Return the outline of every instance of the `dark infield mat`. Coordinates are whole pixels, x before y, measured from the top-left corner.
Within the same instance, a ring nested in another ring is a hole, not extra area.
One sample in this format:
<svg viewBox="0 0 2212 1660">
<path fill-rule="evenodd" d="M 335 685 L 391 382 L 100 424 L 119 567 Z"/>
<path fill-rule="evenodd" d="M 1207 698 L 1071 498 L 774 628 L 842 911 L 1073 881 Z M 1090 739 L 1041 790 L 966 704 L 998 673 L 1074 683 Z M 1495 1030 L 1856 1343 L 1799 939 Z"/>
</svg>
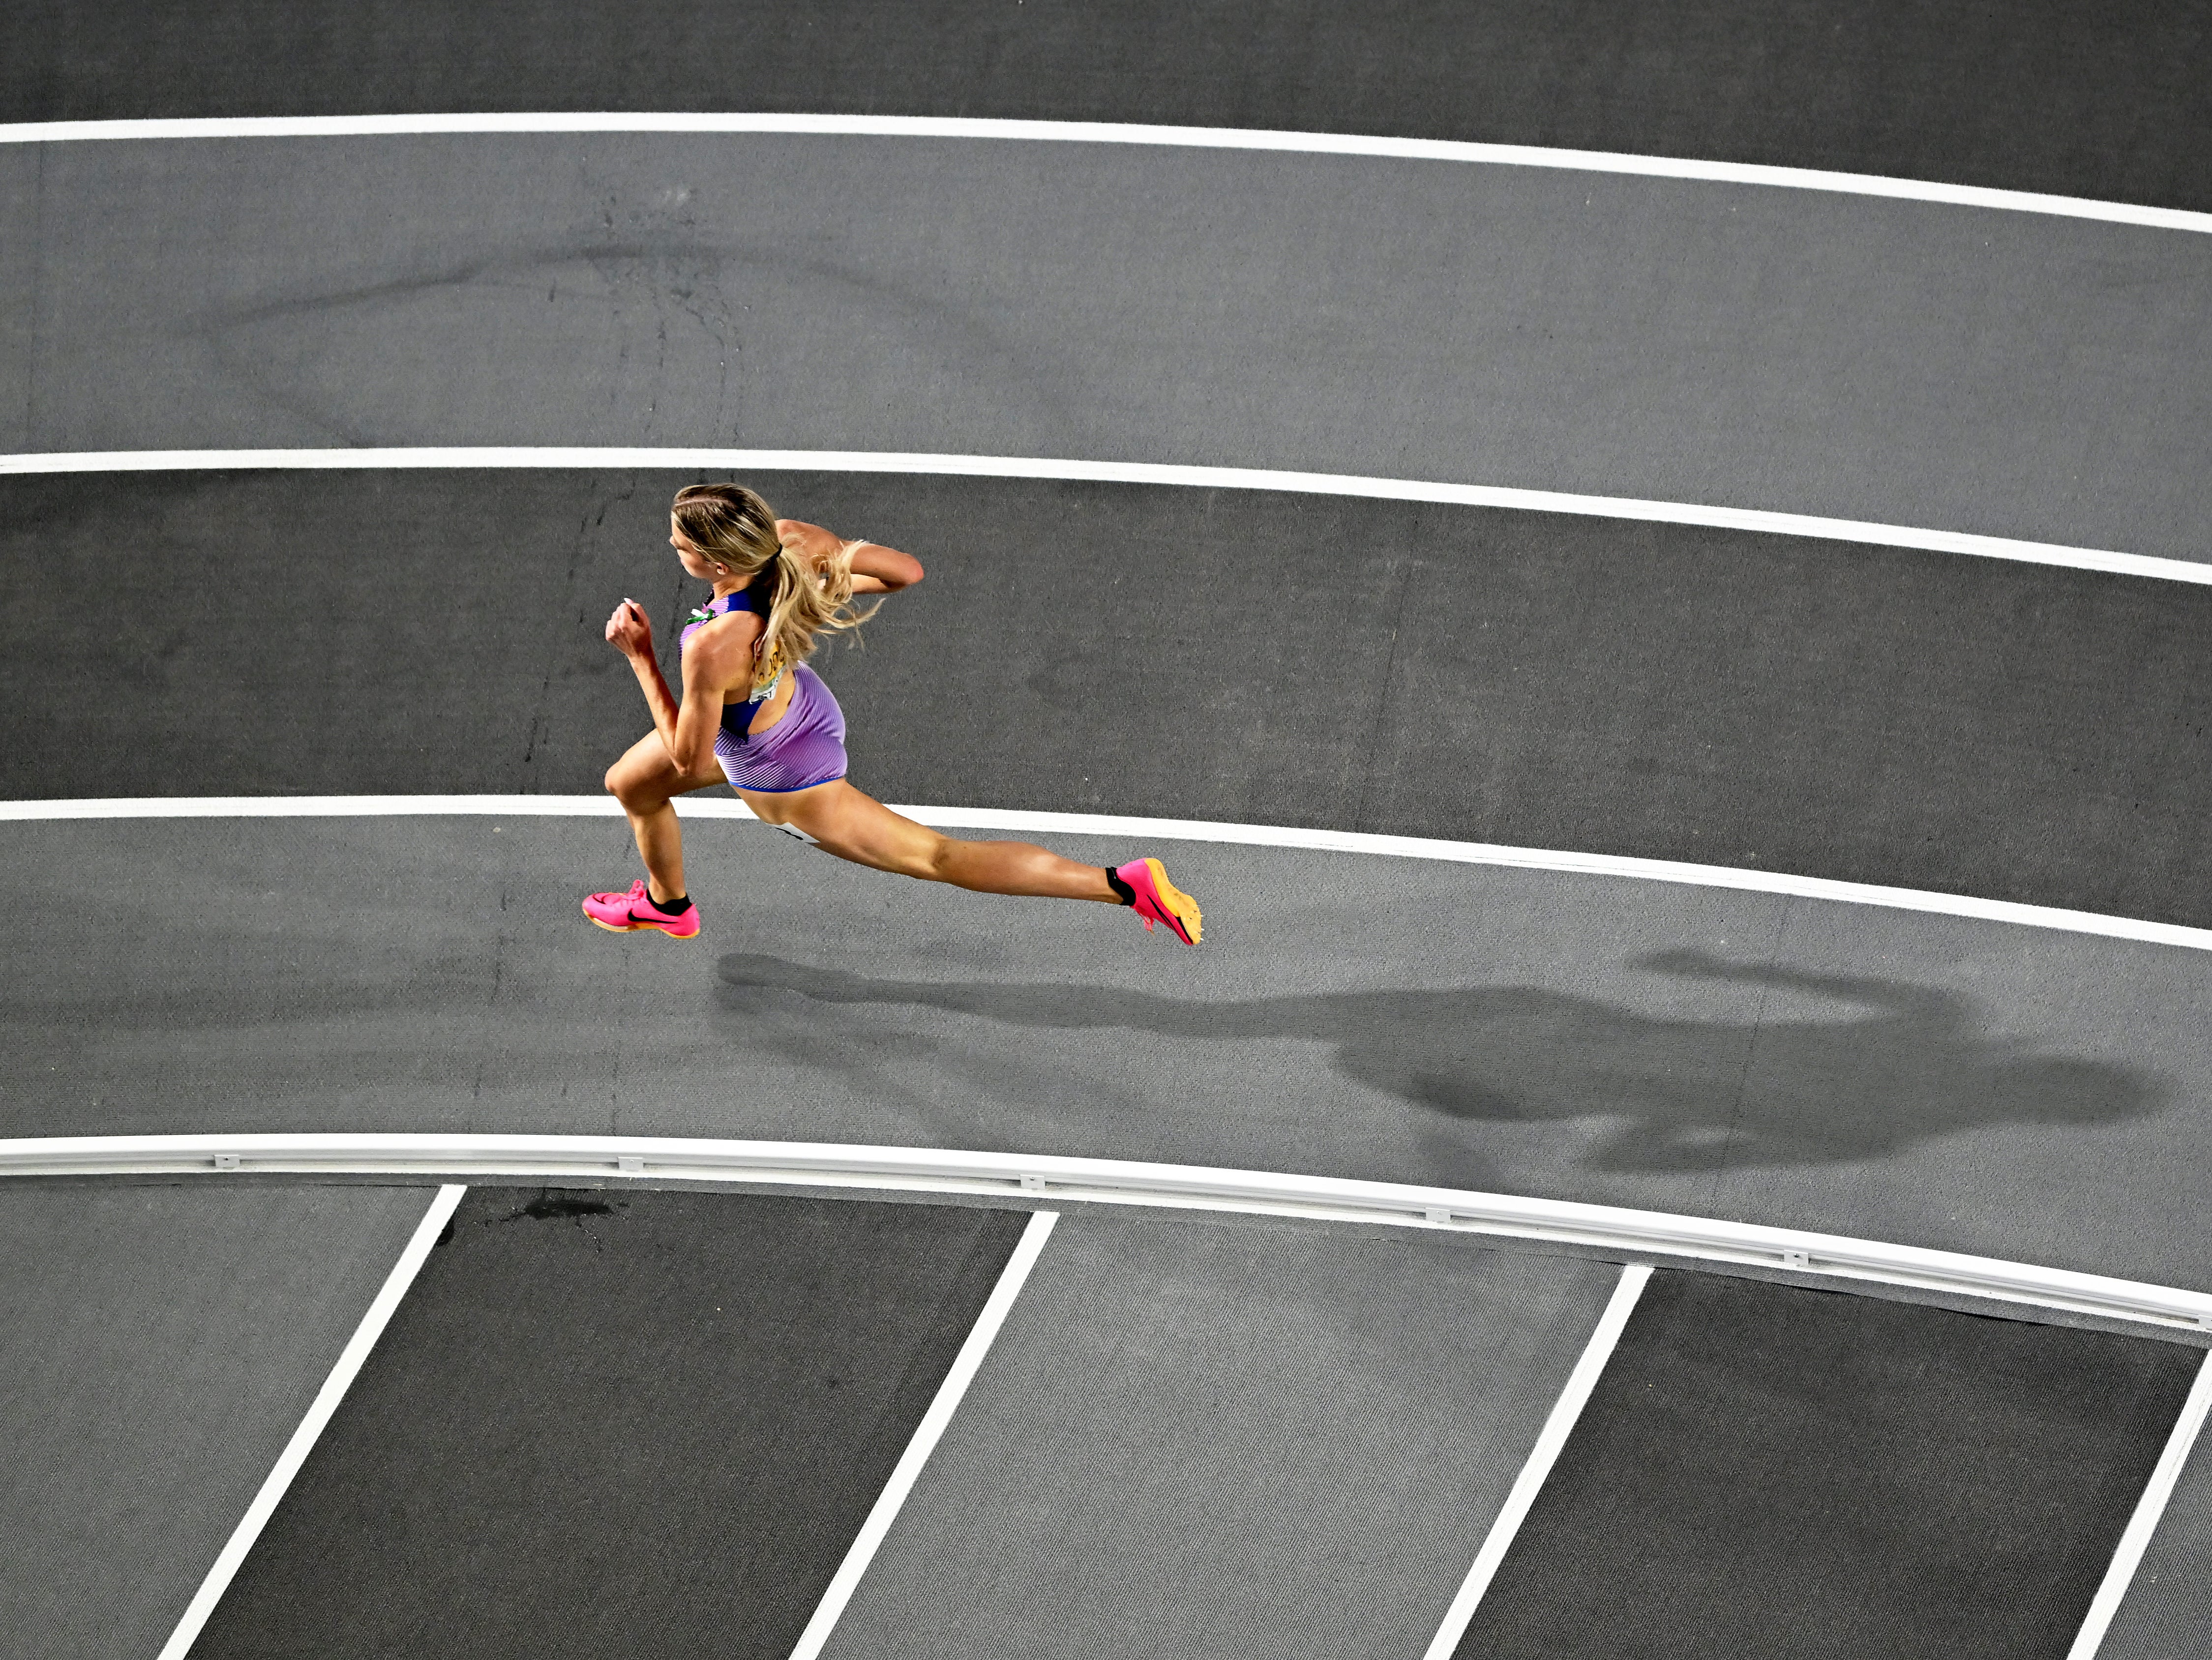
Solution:
<svg viewBox="0 0 2212 1660">
<path fill-rule="evenodd" d="M 1696 1659 L 1853 1660 L 1879 1654 L 1899 1660 L 2057 1660 L 2066 1654 L 2185 1397 L 2202 1355 L 2175 1345 L 1701 1274 L 1656 1274 L 1456 1652 L 1460 1660 Z"/>
<path fill-rule="evenodd" d="M 966 1337 L 1027 1220 L 1019 1212 L 714 1194 L 479 1189 L 471 1191 L 193 1649 L 194 1657 L 427 1656 L 787 1656 Z"/>
</svg>

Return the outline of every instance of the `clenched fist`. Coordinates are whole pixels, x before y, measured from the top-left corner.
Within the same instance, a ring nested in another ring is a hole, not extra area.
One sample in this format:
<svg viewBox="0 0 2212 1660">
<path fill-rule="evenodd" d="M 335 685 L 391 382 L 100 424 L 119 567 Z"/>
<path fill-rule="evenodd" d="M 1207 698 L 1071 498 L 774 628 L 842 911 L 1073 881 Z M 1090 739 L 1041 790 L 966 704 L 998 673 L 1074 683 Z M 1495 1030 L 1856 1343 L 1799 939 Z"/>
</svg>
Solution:
<svg viewBox="0 0 2212 1660">
<path fill-rule="evenodd" d="M 653 651 L 652 627 L 642 609 L 635 601 L 626 598 L 615 609 L 605 625 L 605 638 L 626 657 L 635 659 L 641 655 L 650 657 Z"/>
</svg>

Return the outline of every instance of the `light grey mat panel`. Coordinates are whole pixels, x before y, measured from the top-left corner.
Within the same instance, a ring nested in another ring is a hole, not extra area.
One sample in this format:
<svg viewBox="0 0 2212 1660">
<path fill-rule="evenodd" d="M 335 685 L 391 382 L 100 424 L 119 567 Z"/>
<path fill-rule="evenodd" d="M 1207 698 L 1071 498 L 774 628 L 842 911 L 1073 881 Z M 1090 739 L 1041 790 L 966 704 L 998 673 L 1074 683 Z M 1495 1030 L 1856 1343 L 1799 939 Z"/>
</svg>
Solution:
<svg viewBox="0 0 2212 1660">
<path fill-rule="evenodd" d="M 0 1432 L 8 1449 L 0 1466 L 0 1650 L 39 1660 L 154 1660 L 294 1432 L 430 1203 L 430 1189 L 62 1185 L 15 1182 L 0 1189 Z"/>
<path fill-rule="evenodd" d="M 1297 1230 L 1248 1221 L 1075 1213 L 1060 1222 L 1002 1334 L 824 1652 L 836 1660 L 1060 1660 L 1109 1654 L 1329 1660 L 1349 1655 L 1418 1656 L 1443 1614 L 1595 1323 L 1619 1271 L 1608 1264 L 1483 1251 L 1460 1241 Z"/>
</svg>

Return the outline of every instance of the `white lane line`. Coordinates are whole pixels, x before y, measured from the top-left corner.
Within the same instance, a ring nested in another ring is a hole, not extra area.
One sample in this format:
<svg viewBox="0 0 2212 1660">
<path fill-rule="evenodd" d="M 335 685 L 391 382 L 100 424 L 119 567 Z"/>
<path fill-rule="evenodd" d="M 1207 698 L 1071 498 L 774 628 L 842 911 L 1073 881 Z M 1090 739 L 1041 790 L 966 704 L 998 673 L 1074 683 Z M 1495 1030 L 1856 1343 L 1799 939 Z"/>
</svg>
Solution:
<svg viewBox="0 0 2212 1660">
<path fill-rule="evenodd" d="M 1582 495 L 1510 487 L 1285 471 L 1133 462 L 888 452 L 555 447 L 420 447 L 34 453 L 0 455 L 0 474 L 265 469 L 544 468 L 824 471 L 997 477 L 1263 490 L 1498 508 L 1722 528 L 1963 555 L 2202 584 L 2212 582 L 2212 563 L 1956 532 L 1749 508 Z"/>
<path fill-rule="evenodd" d="M 1653 1270 L 1646 1265 L 1626 1265 L 1585 1348 L 1540 1433 L 1529 1456 L 1425 1653 L 1423 1660 L 1449 1660 L 1591 1394 Z"/>
<path fill-rule="evenodd" d="M 462 1185 L 442 1185 L 312 1404 L 158 1657 L 158 1660 L 183 1660 L 349 1387 L 430 1252 L 466 1189 Z"/>
<path fill-rule="evenodd" d="M 205 118 L 0 124 L 0 143 L 34 143 L 87 141 L 373 137 L 438 134 L 561 134 L 568 133 L 775 134 L 1103 143 L 1296 153 L 1519 167 L 1796 189 L 2071 217 L 2202 233 L 2212 230 L 2212 214 L 2058 195 L 1818 169 L 1502 143 L 1152 124 L 840 114 L 631 112 L 521 112 L 305 117 Z"/>
<path fill-rule="evenodd" d="M 2083 1625 L 2069 1652 L 2068 1660 L 2094 1660 L 2148 1546 L 2212 1405 L 2212 1353 L 2208 1353 L 2148 1485 L 2133 1513 Z"/>
<path fill-rule="evenodd" d="M 817 1659 L 999 1333 L 1058 1219 L 1057 1212 L 1034 1212 L 1004 1270 L 936 1395 L 791 1653 L 791 1660 Z"/>
<path fill-rule="evenodd" d="M 1962 895 L 1855 883 L 1761 869 L 1716 866 L 1634 857 L 1316 829 L 994 808 L 894 804 L 892 811 L 940 830 L 977 829 L 1036 834 L 1199 842 L 1407 858 L 1711 887 L 1953 916 L 2197 950 L 2212 950 L 2212 929 Z M 608 796 L 496 795 L 97 798 L 0 801 L 0 823 L 125 818 L 408 817 L 411 816 L 620 817 L 620 807 Z M 684 818 L 750 821 L 754 816 L 741 800 L 701 797 L 677 802 Z"/>
</svg>

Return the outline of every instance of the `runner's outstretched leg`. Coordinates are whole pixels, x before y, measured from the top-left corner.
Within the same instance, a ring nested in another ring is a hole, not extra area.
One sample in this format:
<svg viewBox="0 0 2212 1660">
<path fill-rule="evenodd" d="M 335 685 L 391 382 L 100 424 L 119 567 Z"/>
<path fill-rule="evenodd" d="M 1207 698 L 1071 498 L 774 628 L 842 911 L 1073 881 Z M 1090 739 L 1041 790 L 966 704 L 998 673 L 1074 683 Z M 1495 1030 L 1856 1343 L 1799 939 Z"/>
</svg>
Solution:
<svg viewBox="0 0 2212 1660">
<path fill-rule="evenodd" d="M 1009 841 L 972 842 L 954 838 L 897 814 L 842 780 L 783 796 L 741 792 L 758 816 L 771 822 L 795 824 L 827 850 L 854 863 L 976 891 L 1023 897 L 1054 897 L 1128 905 L 1147 923 L 1166 921 L 1178 939 L 1194 945 L 1200 936 L 1201 919 L 1197 903 L 1168 881 L 1158 859 L 1142 859 L 1112 870 L 1079 863 L 1030 843 Z"/>
</svg>

